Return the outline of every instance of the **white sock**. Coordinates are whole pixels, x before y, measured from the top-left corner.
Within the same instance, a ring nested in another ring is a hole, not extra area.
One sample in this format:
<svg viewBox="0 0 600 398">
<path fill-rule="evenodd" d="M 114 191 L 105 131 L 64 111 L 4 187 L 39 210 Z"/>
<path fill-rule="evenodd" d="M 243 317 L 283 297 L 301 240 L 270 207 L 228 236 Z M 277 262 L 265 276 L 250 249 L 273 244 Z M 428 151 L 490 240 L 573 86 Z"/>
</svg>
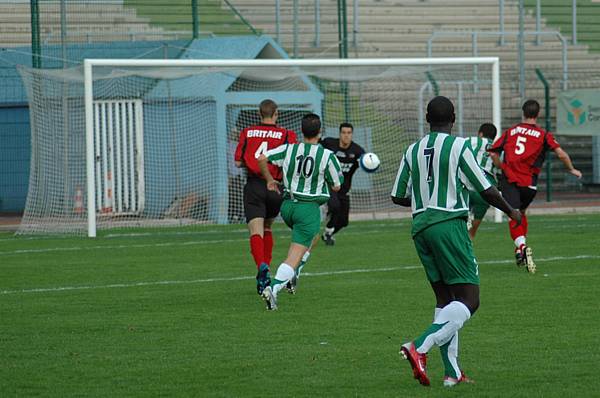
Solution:
<svg viewBox="0 0 600 398">
<path fill-rule="evenodd" d="M 435 324 L 443 325 L 440 329 L 426 337 L 423 343 L 417 350 L 420 353 L 426 353 L 435 345 L 440 346 L 448 342 L 470 317 L 470 311 L 464 304 L 458 301 L 453 301 L 442 309 L 436 319 Z"/>
<path fill-rule="evenodd" d="M 433 322 L 434 324 L 438 316 L 442 309 L 443 308 L 435 307 L 434 311 L 434 315 Z"/>
<path fill-rule="evenodd" d="M 294 269 L 289 265 L 283 262 L 278 268 L 275 277 L 275 282 L 273 288 L 273 293 L 276 297 L 280 290 L 284 288 L 287 282 L 292 279 L 295 274 Z"/>
<path fill-rule="evenodd" d="M 449 361 L 455 370 L 456 374 L 460 375 L 460 370 L 457 359 L 458 355 L 458 343 L 459 339 L 457 330 L 454 335 L 450 341 L 448 348 L 448 357 Z M 434 311 L 434 323 L 440 323 L 436 322 L 440 313 L 442 309 L 437 307 L 436 307 Z"/>
<path fill-rule="evenodd" d="M 515 244 L 517 248 L 520 248 L 521 246 L 526 244 L 526 238 L 523 236 L 518 236 L 514 241 Z"/>
<path fill-rule="evenodd" d="M 307 250 L 303 256 L 302 258 L 302 262 L 307 262 L 311 254 L 310 251 Z"/>
<path fill-rule="evenodd" d="M 299 278 L 302 271 L 311 254 L 310 251 L 306 251 L 302 258 L 302 260 L 299 265 L 299 266 L 296 271 L 296 276 Z"/>
<path fill-rule="evenodd" d="M 325 229 L 325 233 L 329 235 L 332 235 L 335 230 L 335 228 L 333 227 L 330 228 L 326 227 Z"/>
</svg>

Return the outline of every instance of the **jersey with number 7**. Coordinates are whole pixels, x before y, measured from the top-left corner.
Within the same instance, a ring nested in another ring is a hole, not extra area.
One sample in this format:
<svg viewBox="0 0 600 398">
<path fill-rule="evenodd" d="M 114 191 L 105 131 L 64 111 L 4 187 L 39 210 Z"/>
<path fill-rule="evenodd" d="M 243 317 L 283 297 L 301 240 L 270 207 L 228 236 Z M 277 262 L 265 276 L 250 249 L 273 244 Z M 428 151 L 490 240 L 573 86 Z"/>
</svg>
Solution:
<svg viewBox="0 0 600 398">
<path fill-rule="evenodd" d="M 502 165 L 503 172 L 509 182 L 524 187 L 535 187 L 538 177 L 548 149 L 554 150 L 560 146 L 551 133 L 546 131 L 535 124 L 519 123 L 504 131 L 500 138 L 495 142 L 489 150 L 498 153 L 504 152 L 504 157 Z"/>
<path fill-rule="evenodd" d="M 248 171 L 249 176 L 262 178 L 258 164 L 257 159 L 261 154 L 265 154 L 268 150 L 276 148 L 284 144 L 297 142 L 297 138 L 295 132 L 275 125 L 267 124 L 249 126 L 241 131 L 239 140 L 235 154 L 235 161 L 243 161 Z M 269 170 L 271 174 L 276 180 L 281 181 L 282 177 L 281 169 L 275 165 L 269 164 Z"/>
</svg>

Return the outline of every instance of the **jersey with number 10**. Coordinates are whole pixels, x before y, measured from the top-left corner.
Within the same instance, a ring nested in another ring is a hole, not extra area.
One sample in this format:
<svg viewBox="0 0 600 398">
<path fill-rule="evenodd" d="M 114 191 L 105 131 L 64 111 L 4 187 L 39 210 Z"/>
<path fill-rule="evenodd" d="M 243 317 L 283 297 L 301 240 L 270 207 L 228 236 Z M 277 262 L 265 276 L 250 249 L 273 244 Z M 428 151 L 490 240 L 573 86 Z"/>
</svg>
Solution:
<svg viewBox="0 0 600 398">
<path fill-rule="evenodd" d="M 300 143 L 283 145 L 277 148 L 268 151 L 266 155 L 270 163 L 282 167 L 285 192 L 290 198 L 305 201 L 313 201 L 323 205 L 330 197 L 328 185 L 339 186 L 344 182 L 340 164 L 334 153 L 318 144 Z"/>
<path fill-rule="evenodd" d="M 468 141 L 463 138 L 452 136 L 445 133 L 438 133 L 432 132 L 416 142 L 410 145 L 404 154 L 393 188 L 391 195 L 398 198 L 405 198 L 410 196 L 413 216 L 413 225 L 412 232 L 413 236 L 424 229 L 433 224 L 455 218 L 466 218 L 469 211 L 468 190 L 482 192 L 491 186 L 480 166 L 476 162 Z"/>
<path fill-rule="evenodd" d="M 520 123 L 504 131 L 500 138 L 494 143 L 490 150 L 499 153 L 504 151 L 504 159 L 502 165 L 503 172 L 509 182 L 515 183 L 519 186 L 526 187 L 535 186 L 544 160 L 546 151 L 550 149 L 554 150 L 560 146 L 551 133 L 547 132 L 535 124 Z"/>
<path fill-rule="evenodd" d="M 258 164 L 257 159 L 261 154 L 265 154 L 269 150 L 278 147 L 283 144 L 297 142 L 296 135 L 293 131 L 274 125 L 266 124 L 262 124 L 246 128 L 241 131 L 239 141 L 236 149 L 235 156 L 235 161 L 243 161 L 248 171 L 249 175 L 262 178 Z M 277 167 L 273 165 L 269 165 L 269 169 L 272 175 L 276 180 L 280 181 L 282 177 L 281 170 Z"/>
</svg>

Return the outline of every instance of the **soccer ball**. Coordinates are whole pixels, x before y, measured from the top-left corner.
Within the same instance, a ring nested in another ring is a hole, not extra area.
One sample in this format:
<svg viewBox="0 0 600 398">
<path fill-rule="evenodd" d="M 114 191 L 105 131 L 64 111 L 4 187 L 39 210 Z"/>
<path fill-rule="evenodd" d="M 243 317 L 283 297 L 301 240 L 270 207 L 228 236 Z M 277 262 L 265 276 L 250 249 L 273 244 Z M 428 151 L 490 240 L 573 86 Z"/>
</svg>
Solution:
<svg viewBox="0 0 600 398">
<path fill-rule="evenodd" d="M 380 166 L 380 162 L 379 158 L 376 154 L 372 153 L 365 153 L 359 160 L 360 167 L 366 172 L 371 173 L 375 172 L 379 167 Z"/>
</svg>

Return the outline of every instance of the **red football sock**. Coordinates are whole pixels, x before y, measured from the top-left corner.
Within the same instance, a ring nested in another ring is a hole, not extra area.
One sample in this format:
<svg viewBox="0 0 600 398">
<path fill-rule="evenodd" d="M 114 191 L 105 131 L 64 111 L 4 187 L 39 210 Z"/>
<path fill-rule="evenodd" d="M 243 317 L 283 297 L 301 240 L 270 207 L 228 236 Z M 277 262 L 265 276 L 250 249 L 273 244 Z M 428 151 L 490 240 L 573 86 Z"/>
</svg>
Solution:
<svg viewBox="0 0 600 398">
<path fill-rule="evenodd" d="M 523 228 L 524 234 L 524 236 L 527 236 L 528 230 L 528 222 L 527 218 L 525 214 L 522 214 L 522 219 L 521 224 Z"/>
<path fill-rule="evenodd" d="M 257 234 L 255 234 L 250 237 L 250 242 L 251 252 L 255 262 L 258 269 L 264 261 L 264 248 L 263 237 Z"/>
<path fill-rule="evenodd" d="M 265 262 L 270 265 L 271 264 L 272 256 L 272 252 L 274 244 L 273 237 L 271 230 L 266 230 L 265 229 L 263 238 L 264 248 L 264 262 Z"/>
<path fill-rule="evenodd" d="M 513 220 L 510 220 L 509 223 L 510 234 L 513 241 L 516 239 L 521 236 L 525 236 L 525 234 L 524 229 L 522 224 L 518 226 L 517 227 L 517 222 Z"/>
</svg>

